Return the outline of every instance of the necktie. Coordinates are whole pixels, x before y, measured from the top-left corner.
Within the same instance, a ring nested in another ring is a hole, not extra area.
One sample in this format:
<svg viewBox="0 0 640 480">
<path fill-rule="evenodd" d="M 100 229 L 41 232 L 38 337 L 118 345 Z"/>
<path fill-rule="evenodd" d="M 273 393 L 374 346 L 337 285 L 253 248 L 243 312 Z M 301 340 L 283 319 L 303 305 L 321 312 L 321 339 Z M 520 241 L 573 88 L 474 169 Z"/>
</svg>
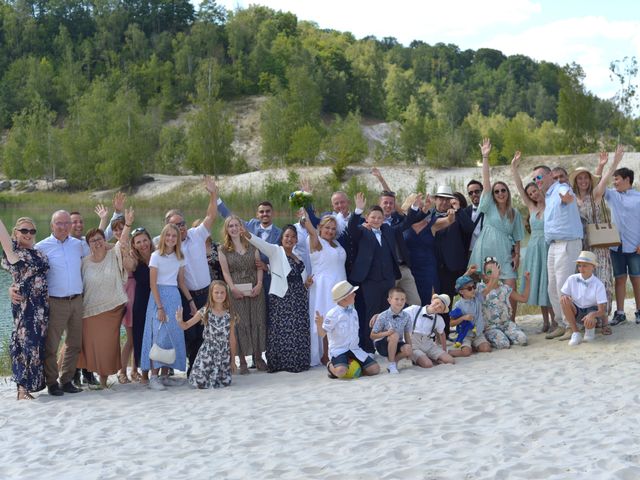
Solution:
<svg viewBox="0 0 640 480">
<path fill-rule="evenodd" d="M 374 233 L 379 244 L 380 245 L 382 245 L 381 231 L 378 229 L 372 228 L 373 233 Z"/>
</svg>

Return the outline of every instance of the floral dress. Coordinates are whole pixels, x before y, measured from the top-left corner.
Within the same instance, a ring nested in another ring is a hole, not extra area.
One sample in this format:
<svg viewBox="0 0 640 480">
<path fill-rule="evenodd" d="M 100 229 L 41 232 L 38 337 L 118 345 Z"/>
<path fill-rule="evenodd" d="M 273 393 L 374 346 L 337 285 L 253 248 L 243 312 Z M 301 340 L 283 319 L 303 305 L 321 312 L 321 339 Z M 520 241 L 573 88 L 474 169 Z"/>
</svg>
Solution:
<svg viewBox="0 0 640 480">
<path fill-rule="evenodd" d="M 230 314 L 226 312 L 220 316 L 209 310 L 206 314 L 207 321 L 203 331 L 203 341 L 193 365 L 188 381 L 193 387 L 201 389 L 226 387 L 230 385 L 232 380 L 230 365 L 230 346 L 229 342 L 230 328 Z M 205 307 L 199 310 L 201 315 L 205 316 Z"/>
<path fill-rule="evenodd" d="M 594 268 L 594 275 L 604 283 L 608 304 L 607 311 L 610 315 L 612 307 L 612 299 L 614 287 L 612 266 L 609 247 L 599 247 L 591 248 L 588 242 L 586 230 L 586 225 L 590 223 L 601 223 L 605 220 L 602 210 L 602 204 L 593 204 L 591 198 L 588 194 L 584 199 L 579 199 L 578 202 L 579 211 L 584 230 L 583 243 L 583 250 L 592 251 L 596 256 L 598 265 Z"/>
<path fill-rule="evenodd" d="M 286 294 L 282 298 L 272 294 L 269 295 L 269 302 L 270 322 L 267 332 L 266 354 L 269 372 L 286 371 L 295 373 L 308 370 L 310 365 L 310 333 L 308 319 L 309 306 L 308 293 L 302 278 L 302 273 L 305 268 L 304 263 L 287 256 L 291 269 L 287 277 L 288 287 Z"/>
<path fill-rule="evenodd" d="M 19 259 L 14 265 L 10 264 L 4 254 L 1 263 L 3 268 L 9 271 L 22 297 L 21 303 L 17 305 L 12 303 L 12 312 L 14 320 L 14 328 L 11 335 L 9 348 L 12 365 L 13 381 L 31 392 L 41 391 L 46 385 L 44 371 L 45 345 L 49 316 L 47 273 L 50 268 L 45 254 L 35 249 L 21 248 L 14 240 L 13 247 L 15 252 Z"/>
<path fill-rule="evenodd" d="M 494 289 L 485 296 L 482 307 L 483 318 L 486 326 L 485 332 L 485 336 L 493 348 L 498 349 L 508 349 L 512 344 L 523 345 L 527 345 L 527 339 L 526 335 L 516 323 L 510 320 L 511 316 L 511 310 L 509 298 L 513 288 L 503 283 L 499 283 L 498 287 Z M 487 288 L 483 282 L 478 285 L 478 291 L 482 293 Z"/>
</svg>

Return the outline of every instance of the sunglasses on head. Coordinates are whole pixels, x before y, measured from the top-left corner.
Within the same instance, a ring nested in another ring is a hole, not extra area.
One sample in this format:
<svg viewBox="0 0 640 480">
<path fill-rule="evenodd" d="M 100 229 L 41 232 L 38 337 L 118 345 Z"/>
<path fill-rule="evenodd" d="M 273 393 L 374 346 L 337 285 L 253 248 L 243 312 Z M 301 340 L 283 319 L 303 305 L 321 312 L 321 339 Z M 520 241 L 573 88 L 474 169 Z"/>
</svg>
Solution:
<svg viewBox="0 0 640 480">
<path fill-rule="evenodd" d="M 544 175 L 537 175 L 531 179 L 533 180 L 531 181 L 536 182 L 542 180 L 544 177 Z"/>
<path fill-rule="evenodd" d="M 383 190 L 381 193 L 381 196 L 385 196 L 394 197 L 396 196 L 396 193 L 392 191 L 387 190 Z"/>
<path fill-rule="evenodd" d="M 469 196 L 478 195 L 480 195 L 482 193 L 482 189 L 477 189 L 473 190 L 469 190 L 468 193 Z"/>
<path fill-rule="evenodd" d="M 15 229 L 19 232 L 24 235 L 29 234 L 34 235 L 38 232 L 37 231 L 36 229 L 32 229 L 23 228 L 19 229 Z"/>
<path fill-rule="evenodd" d="M 492 192 L 495 194 L 502 194 L 507 193 L 507 189 L 505 188 L 499 188 L 501 189 L 496 189 Z"/>
<path fill-rule="evenodd" d="M 492 256 L 486 256 L 483 263 L 485 264 L 490 263 L 498 263 L 498 261 L 496 257 Z"/>
<path fill-rule="evenodd" d="M 134 229 L 131 233 L 132 236 L 136 236 L 136 235 L 141 233 L 145 233 L 146 231 L 145 227 L 143 227 L 142 226 Z"/>
<path fill-rule="evenodd" d="M 179 222 L 173 223 L 174 226 L 180 228 L 184 228 L 186 226 L 186 222 L 184 221 Z"/>
</svg>

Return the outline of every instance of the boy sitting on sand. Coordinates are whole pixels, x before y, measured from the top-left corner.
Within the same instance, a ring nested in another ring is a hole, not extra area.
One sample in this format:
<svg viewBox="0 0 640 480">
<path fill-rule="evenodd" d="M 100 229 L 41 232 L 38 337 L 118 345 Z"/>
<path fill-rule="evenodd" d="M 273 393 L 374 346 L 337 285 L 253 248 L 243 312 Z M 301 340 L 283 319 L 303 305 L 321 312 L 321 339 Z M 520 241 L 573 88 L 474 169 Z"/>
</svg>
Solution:
<svg viewBox="0 0 640 480">
<path fill-rule="evenodd" d="M 394 287 L 389 290 L 387 300 L 390 306 L 388 309 L 378 314 L 371 332 L 370 337 L 374 342 L 375 349 L 383 356 L 387 357 L 389 361 L 388 372 L 392 374 L 399 374 L 396 361 L 404 358 L 408 358 L 412 356 L 411 333 L 411 319 L 408 313 L 403 312 L 403 308 L 406 302 L 406 293 L 401 287 Z"/>
<path fill-rule="evenodd" d="M 360 365 L 363 375 L 376 375 L 380 371 L 378 363 L 359 347 L 359 326 L 358 315 L 354 308 L 355 294 L 359 287 L 354 287 L 346 280 L 337 283 L 332 289 L 332 297 L 337 306 L 328 311 L 325 318 L 316 310 L 315 317 L 319 337 L 328 337 L 329 354 L 331 358 L 327 366 L 329 378 L 340 378 L 347 374 L 350 359 L 357 361 Z"/>
<path fill-rule="evenodd" d="M 419 305 L 411 305 L 403 310 L 410 316 L 412 328 L 411 341 L 413 351 L 412 360 L 419 366 L 423 368 L 430 368 L 436 363 L 455 364 L 454 358 L 446 352 L 445 324 L 441 314 L 447 313 L 450 302 L 449 296 L 445 294 L 434 294 L 430 304 L 423 307 Z M 432 337 L 436 332 L 440 345 L 437 344 Z"/>
<path fill-rule="evenodd" d="M 573 332 L 569 341 L 569 346 L 578 346 L 582 340 L 577 324 L 583 324 L 585 329 L 584 342 L 594 341 L 596 325 L 606 316 L 607 299 L 605 287 L 601 281 L 592 274 L 597 263 L 596 255 L 589 251 L 582 251 L 576 261 L 579 272 L 568 277 L 561 289 L 561 307 L 565 318 Z"/>
<path fill-rule="evenodd" d="M 454 310 L 458 309 L 464 314 L 457 318 L 451 318 L 451 327 L 454 327 L 466 320 L 470 321 L 474 323 L 475 331 L 470 331 L 465 337 L 460 348 L 451 350 L 450 353 L 453 357 L 467 357 L 471 355 L 474 349 L 478 352 L 486 353 L 491 352 L 491 346 L 484 334 L 485 330 L 485 324 L 482 311 L 484 296 L 477 288 L 472 276 L 478 268 L 473 264 L 466 273 L 456 280 L 455 287 L 461 298 L 454 305 Z"/>
</svg>

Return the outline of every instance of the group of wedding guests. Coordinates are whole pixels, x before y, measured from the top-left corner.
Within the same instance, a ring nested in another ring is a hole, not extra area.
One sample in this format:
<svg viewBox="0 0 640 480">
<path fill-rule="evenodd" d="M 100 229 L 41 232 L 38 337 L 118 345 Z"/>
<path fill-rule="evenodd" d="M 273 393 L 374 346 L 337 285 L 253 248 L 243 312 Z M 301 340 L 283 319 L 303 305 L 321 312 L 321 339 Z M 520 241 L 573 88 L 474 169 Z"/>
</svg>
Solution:
<svg viewBox="0 0 640 480">
<path fill-rule="evenodd" d="M 159 391 L 184 382 L 171 371 L 187 371 L 188 382 L 197 389 L 230 385 L 232 373 L 248 374 L 251 370 L 300 372 L 323 363 L 332 377 L 344 376 L 350 361 L 358 361 L 364 374 L 377 373 L 373 352 L 390 358 L 389 372 L 397 373 L 396 361 L 405 356 L 421 367 L 454 362 L 452 358 L 527 343 L 526 335 L 514 321 L 518 301 L 541 307 L 545 337 L 568 339 L 573 346 L 581 343 L 580 322 L 587 326 L 586 341 L 597 325 L 605 336 L 612 333 L 610 326 L 625 321 L 624 298 L 627 275 L 631 278 L 636 302 L 640 306 L 640 193 L 633 189 L 633 171 L 619 167 L 624 151 L 619 147 L 610 168 L 603 174 L 609 155 L 601 153 L 597 171 L 579 168 L 568 174 L 560 168 L 535 167 L 530 182 L 524 186 L 518 170 L 521 153 L 516 153 L 511 165 L 515 185 L 529 212 L 530 237 L 523 262 L 520 247 L 525 237 L 523 221 L 505 181 L 491 182 L 489 160 L 491 145 L 487 138 L 481 143 L 482 179 L 467 183 L 467 198 L 443 184 L 434 195 L 412 194 L 401 204 L 377 168 L 371 171 L 383 188 L 377 202 L 368 206 L 364 194 L 356 194 L 353 212 L 349 197 L 340 190 L 331 195 L 331 211 L 320 214 L 310 205 L 299 213 L 299 222 L 279 228 L 273 224 L 273 207 L 267 200 L 258 205 L 255 219 L 241 220 L 219 197 L 215 181 L 206 177 L 204 185 L 209 195 L 206 216 L 189 227 L 179 209 L 167 212 L 161 235 L 153 239 L 144 227 L 136 227 L 134 210 L 124 208 L 125 195 L 116 195 L 112 218 L 101 204 L 96 209 L 101 225 L 86 232 L 79 212 L 56 211 L 51 218 L 51 235 L 35 245 L 36 225 L 30 218 L 18 218 L 11 235 L 0 222 L 0 238 L 4 252 L 2 264 L 14 277 L 10 292 L 15 325 L 11 340 L 13 376 L 21 400 L 46 387 L 53 396 L 79 392 L 80 372 L 91 381 L 95 372 L 103 388 L 114 373 L 120 382 L 140 381 Z M 614 248 L 590 246 L 585 232 L 588 224 L 605 222 L 608 209 L 622 240 Z M 586 287 L 592 277 L 603 284 L 593 298 L 576 293 L 565 285 L 578 266 L 583 276 L 573 282 Z M 219 245 L 211 239 L 211 228 L 218 214 L 225 218 Z M 607 321 L 614 294 L 617 308 L 611 322 Z M 120 325 L 124 325 L 128 340 L 120 346 Z"/>
</svg>

